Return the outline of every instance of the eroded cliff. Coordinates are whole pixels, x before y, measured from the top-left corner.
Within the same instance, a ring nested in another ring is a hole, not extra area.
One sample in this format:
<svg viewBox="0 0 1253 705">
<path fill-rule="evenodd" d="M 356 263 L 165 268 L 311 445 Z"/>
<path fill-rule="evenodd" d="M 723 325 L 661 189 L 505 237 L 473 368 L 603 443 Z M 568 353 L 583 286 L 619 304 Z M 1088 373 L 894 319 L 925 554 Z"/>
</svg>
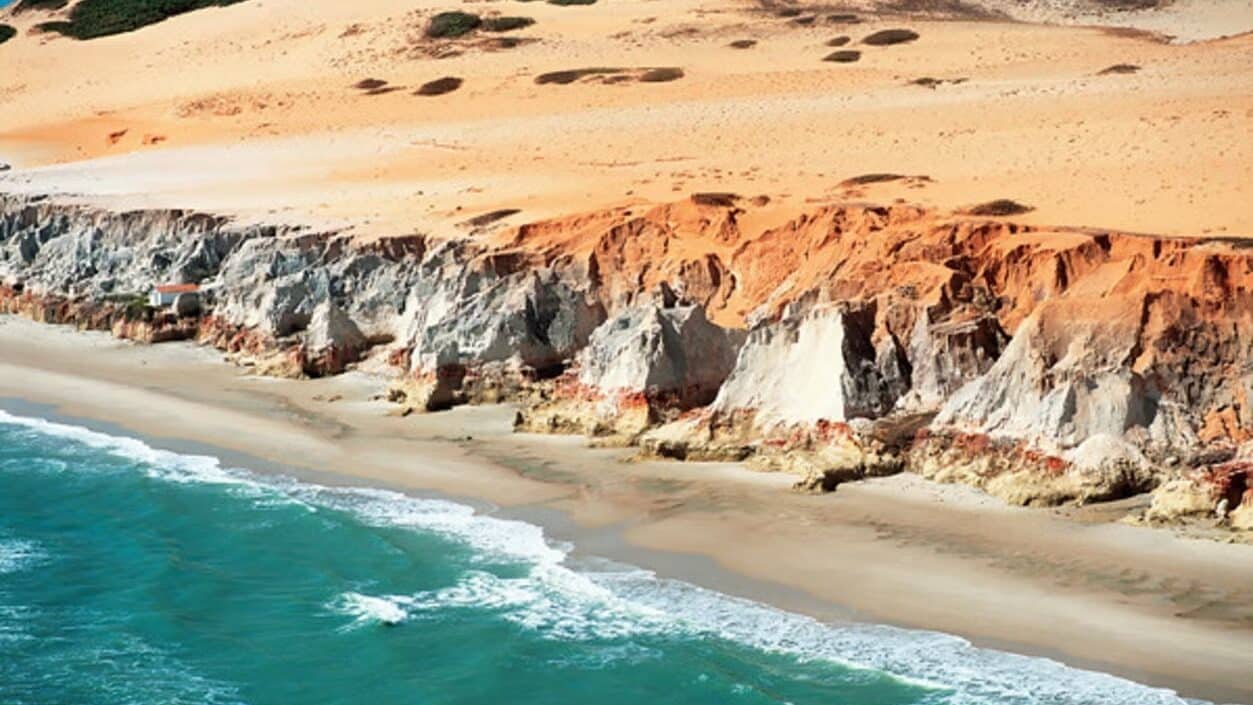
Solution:
<svg viewBox="0 0 1253 705">
<path fill-rule="evenodd" d="M 935 479 L 971 483 L 1014 504 L 1103 501 L 1159 487 L 1149 521 L 1214 514 L 1238 528 L 1249 525 L 1248 443 L 1253 434 L 1253 254 L 1243 243 L 1026 227 L 1003 219 L 966 217 L 909 206 L 826 205 L 789 213 L 727 194 L 699 194 L 675 203 L 615 209 L 439 240 L 418 235 L 363 241 L 335 232 L 239 225 L 227 218 L 179 211 L 109 212 L 43 198 L 0 196 L 0 310 L 89 327 L 144 341 L 197 338 L 266 373 L 314 376 L 339 373 L 368 356 L 394 370 L 391 397 L 411 409 L 434 410 L 465 402 L 517 401 L 520 428 L 608 437 L 666 457 L 746 459 L 759 468 L 797 472 L 800 488 L 829 490 L 846 480 L 907 469 Z M 149 308 L 142 297 L 156 283 L 198 282 L 202 305 L 182 311 Z"/>
</svg>

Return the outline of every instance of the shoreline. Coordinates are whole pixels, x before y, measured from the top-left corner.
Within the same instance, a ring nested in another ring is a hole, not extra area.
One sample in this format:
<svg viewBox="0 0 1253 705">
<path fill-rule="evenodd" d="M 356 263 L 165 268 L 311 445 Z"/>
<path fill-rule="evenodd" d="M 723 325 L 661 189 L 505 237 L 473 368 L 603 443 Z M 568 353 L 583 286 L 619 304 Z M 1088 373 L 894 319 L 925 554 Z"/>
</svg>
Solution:
<svg viewBox="0 0 1253 705">
<path fill-rule="evenodd" d="M 0 316 L 0 402 L 10 397 L 53 410 L 58 417 L 131 435 L 179 452 L 208 452 L 250 469 L 349 484 L 360 483 L 438 496 L 542 526 L 550 538 L 574 543 L 576 556 L 600 556 L 821 619 L 868 621 L 957 634 L 981 646 L 1046 657 L 1220 702 L 1253 702 L 1246 675 L 1253 670 L 1253 549 L 1181 538 L 1165 531 L 1105 523 L 1094 513 L 1016 509 L 964 487 L 936 485 L 908 475 L 843 486 L 834 496 L 799 495 L 788 491 L 793 476 L 759 474 L 730 464 L 622 463 L 624 451 L 586 448 L 583 438 L 513 435 L 509 407 L 474 407 L 410 418 L 387 416 L 388 404 L 370 400 L 380 383 L 357 373 L 309 382 L 263 379 L 221 362 L 216 352 L 186 344 L 139 347 L 109 337 Z"/>
</svg>

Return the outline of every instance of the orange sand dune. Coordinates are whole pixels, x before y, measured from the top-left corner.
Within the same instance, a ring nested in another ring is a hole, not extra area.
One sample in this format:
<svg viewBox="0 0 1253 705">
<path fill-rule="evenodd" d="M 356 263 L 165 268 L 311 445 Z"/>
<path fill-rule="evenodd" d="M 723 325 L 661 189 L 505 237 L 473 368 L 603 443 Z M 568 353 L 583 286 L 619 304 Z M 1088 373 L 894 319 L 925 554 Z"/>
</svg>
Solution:
<svg viewBox="0 0 1253 705">
<path fill-rule="evenodd" d="M 519 209 L 509 224 L 714 191 L 770 197 L 764 218 L 781 221 L 811 202 L 904 200 L 953 210 L 1004 196 L 1032 206 L 1027 222 L 1189 235 L 1253 233 L 1253 139 L 1253 35 L 1169 45 L 1146 35 L 1085 27 L 867 16 L 857 25 L 817 21 L 805 26 L 763 11 L 759 2 L 684 0 L 664 3 L 624 0 L 577 8 L 518 2 L 451 4 L 422 0 L 402 9 L 386 1 L 268 0 L 190 13 L 129 34 L 82 42 L 30 32 L 39 12 L 4 18 L 24 32 L 0 48 L 0 159 L 19 168 L 0 177 L 0 190 L 70 192 L 121 206 L 174 205 L 340 225 L 368 234 L 464 234 L 456 224 L 497 208 Z M 422 31 L 430 14 L 448 8 L 533 17 L 535 25 L 508 35 L 526 41 L 505 49 L 490 32 L 451 42 L 426 39 Z M 1185 30 L 1210 16 L 1184 10 L 1222 5 L 1231 32 L 1253 28 L 1253 15 L 1234 3 L 1192 1 L 1161 17 Z M 633 69 L 621 75 L 594 75 L 567 85 L 535 83 L 539 74 L 591 67 Z M 921 38 L 895 46 L 864 46 L 863 37 L 888 27 L 911 27 Z M 829 41 L 843 35 L 861 56 L 855 63 L 825 62 Z M 414 95 L 419 86 L 447 75 L 465 80 L 458 90 L 439 96 Z M 848 187 L 841 182 L 869 172 L 928 177 Z M 668 82 L 639 82 L 642 68 L 679 67 L 684 76 Z M 388 82 L 373 93 L 353 86 L 366 78 Z M 1136 73 L 1100 73 L 1116 63 L 1140 67 Z M 750 49 L 728 46 L 745 38 L 757 41 Z"/>
</svg>

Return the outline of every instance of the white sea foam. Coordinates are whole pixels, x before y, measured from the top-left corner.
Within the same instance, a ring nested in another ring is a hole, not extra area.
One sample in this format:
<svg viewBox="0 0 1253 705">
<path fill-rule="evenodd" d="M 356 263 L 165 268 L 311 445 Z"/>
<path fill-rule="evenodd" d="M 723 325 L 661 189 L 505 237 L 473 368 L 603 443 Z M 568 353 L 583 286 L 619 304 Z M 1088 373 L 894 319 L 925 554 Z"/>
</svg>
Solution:
<svg viewBox="0 0 1253 705">
<path fill-rule="evenodd" d="M 36 542 L 19 539 L 6 539 L 0 536 L 0 575 L 26 570 L 45 559 L 46 555 Z"/>
<path fill-rule="evenodd" d="M 371 596 L 355 592 L 350 592 L 342 595 L 329 606 L 335 611 L 353 618 L 353 622 L 345 628 L 352 629 L 372 624 L 397 625 L 405 621 L 409 615 L 405 609 L 394 600 L 386 597 Z"/>
<path fill-rule="evenodd" d="M 150 476 L 173 481 L 233 485 L 264 506 L 286 501 L 304 505 L 315 511 L 330 509 L 351 513 L 367 525 L 410 528 L 458 541 L 495 561 L 508 560 L 525 569 L 519 577 L 502 577 L 488 571 L 469 571 L 453 586 L 412 595 L 368 595 L 354 591 L 339 596 L 329 608 L 353 618 L 352 626 L 420 619 L 440 611 L 467 608 L 496 611 L 500 617 L 549 639 L 628 642 L 638 637 L 712 638 L 805 661 L 826 661 L 879 672 L 935 689 L 930 701 L 963 705 L 1180 705 L 1190 702 L 1167 690 L 1150 688 L 1106 674 L 1071 668 L 1055 661 L 977 648 L 958 636 L 866 624 L 833 625 L 640 570 L 576 571 L 565 565 L 570 548 L 547 541 L 540 526 L 483 515 L 468 507 L 448 501 L 416 498 L 388 490 L 326 487 L 285 478 L 265 478 L 221 467 L 214 457 L 182 455 L 152 448 L 141 441 L 110 436 L 79 427 L 13 416 L 0 410 L 0 422 L 70 439 L 139 461 Z"/>
<path fill-rule="evenodd" d="M 16 416 L 0 409 L 0 423 L 25 428 L 38 433 L 74 441 L 88 447 L 137 462 L 150 477 L 175 482 L 188 483 L 232 484 L 245 487 L 258 486 L 255 481 L 222 468 L 217 458 L 177 453 L 155 448 L 137 439 L 106 434 L 82 427 L 59 423 L 37 418 Z"/>
</svg>

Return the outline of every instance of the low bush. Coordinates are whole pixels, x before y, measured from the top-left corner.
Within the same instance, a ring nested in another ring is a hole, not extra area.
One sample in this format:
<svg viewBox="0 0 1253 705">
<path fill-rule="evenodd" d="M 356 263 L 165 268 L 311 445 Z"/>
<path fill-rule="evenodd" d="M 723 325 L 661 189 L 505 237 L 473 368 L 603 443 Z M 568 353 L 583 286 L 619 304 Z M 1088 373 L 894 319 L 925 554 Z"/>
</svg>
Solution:
<svg viewBox="0 0 1253 705">
<path fill-rule="evenodd" d="M 840 184 L 844 186 L 850 186 L 865 185 L 895 181 L 907 178 L 903 175 L 891 173 L 869 173 L 847 179 Z"/>
<path fill-rule="evenodd" d="M 1136 65 L 1123 63 L 1113 65 L 1101 70 L 1097 75 L 1103 75 L 1133 74 L 1139 71 L 1140 67 Z"/>
<path fill-rule="evenodd" d="M 674 67 L 661 67 L 647 70 L 638 78 L 642 82 L 652 82 L 656 83 L 663 82 L 668 82 L 680 79 L 685 75 L 682 69 Z"/>
<path fill-rule="evenodd" d="M 478 15 L 457 11 L 437 13 L 431 20 L 426 29 L 426 36 L 433 38 L 453 38 L 462 36 L 482 26 L 482 20 Z"/>
<path fill-rule="evenodd" d="M 862 40 L 864 44 L 875 46 L 883 46 L 892 45 L 914 41 L 920 37 L 918 33 L 908 29 L 887 29 L 871 34 Z"/>
<path fill-rule="evenodd" d="M 622 73 L 626 70 L 619 68 L 596 67 L 592 68 L 574 69 L 551 72 L 539 75 L 535 79 L 535 83 L 542 85 L 550 84 L 563 85 L 568 85 L 588 76 L 617 74 Z"/>
<path fill-rule="evenodd" d="M 456 77 L 445 77 L 425 83 L 416 90 L 414 95 L 427 96 L 436 96 L 446 94 L 454 91 L 460 88 L 463 83 L 463 79 Z"/>
<path fill-rule="evenodd" d="M 44 31 L 54 32 L 80 40 L 84 40 L 134 31 L 177 15 L 208 7 L 229 6 L 245 0 L 81 0 L 70 12 L 68 20 L 43 23 L 37 26 Z M 52 5 L 51 1 L 40 0 L 33 4 L 41 9 Z"/>
<path fill-rule="evenodd" d="M 858 61 L 861 56 L 861 52 L 854 50 L 840 50 L 827 55 L 823 60 L 828 62 L 845 63 L 852 63 Z"/>
<path fill-rule="evenodd" d="M 510 16 L 505 17 L 486 18 L 482 24 L 483 29 L 494 32 L 506 32 L 521 29 L 532 25 L 536 22 L 531 17 Z"/>
<path fill-rule="evenodd" d="M 1018 215 L 1032 211 L 1033 208 L 1009 199 L 998 199 L 993 201 L 988 202 L 975 206 L 969 210 L 970 215 L 983 216 L 1005 216 Z"/>
</svg>

